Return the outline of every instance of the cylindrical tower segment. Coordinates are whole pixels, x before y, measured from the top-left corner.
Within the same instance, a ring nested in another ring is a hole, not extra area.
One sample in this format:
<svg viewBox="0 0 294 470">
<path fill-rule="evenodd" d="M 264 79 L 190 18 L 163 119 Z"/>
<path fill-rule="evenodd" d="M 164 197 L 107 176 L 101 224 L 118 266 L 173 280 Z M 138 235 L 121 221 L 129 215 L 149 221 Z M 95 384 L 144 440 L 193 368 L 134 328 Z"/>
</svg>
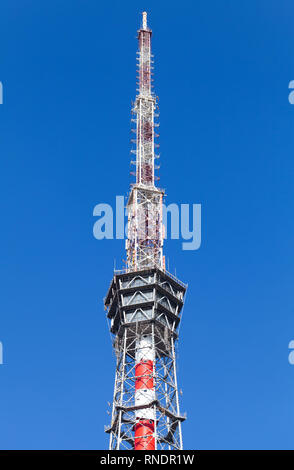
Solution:
<svg viewBox="0 0 294 470">
<path fill-rule="evenodd" d="M 155 417 L 153 403 L 155 399 L 154 380 L 153 374 L 154 368 L 154 352 L 151 335 L 143 335 L 136 343 L 136 354 L 135 377 L 135 399 L 136 413 L 135 436 L 134 450 L 155 450 L 154 425 Z"/>
</svg>

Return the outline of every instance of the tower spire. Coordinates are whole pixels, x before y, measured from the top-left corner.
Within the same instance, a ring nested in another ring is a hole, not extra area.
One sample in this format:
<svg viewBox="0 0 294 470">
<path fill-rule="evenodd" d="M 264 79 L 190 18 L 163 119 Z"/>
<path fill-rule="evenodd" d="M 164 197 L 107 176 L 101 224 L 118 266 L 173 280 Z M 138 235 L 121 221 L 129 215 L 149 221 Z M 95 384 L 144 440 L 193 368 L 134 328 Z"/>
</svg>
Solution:
<svg viewBox="0 0 294 470">
<path fill-rule="evenodd" d="M 155 186 L 156 175 L 154 171 L 158 168 L 154 161 L 159 157 L 154 150 L 160 146 L 154 141 L 158 136 L 155 131 L 159 124 L 155 121 L 158 116 L 158 103 L 151 86 L 152 70 L 151 37 L 152 33 L 151 29 L 147 28 L 147 18 L 144 11 L 143 16 L 143 26 L 138 32 L 138 70 L 139 86 L 134 105 L 132 109 L 136 138 L 134 142 L 137 147 L 131 151 L 136 155 L 136 161 L 131 163 L 136 164 L 136 181 L 132 188 L 128 204 L 128 230 L 127 253 L 127 266 L 131 270 L 155 266 L 164 267 L 163 244 L 162 205 L 164 191 Z"/>
</svg>

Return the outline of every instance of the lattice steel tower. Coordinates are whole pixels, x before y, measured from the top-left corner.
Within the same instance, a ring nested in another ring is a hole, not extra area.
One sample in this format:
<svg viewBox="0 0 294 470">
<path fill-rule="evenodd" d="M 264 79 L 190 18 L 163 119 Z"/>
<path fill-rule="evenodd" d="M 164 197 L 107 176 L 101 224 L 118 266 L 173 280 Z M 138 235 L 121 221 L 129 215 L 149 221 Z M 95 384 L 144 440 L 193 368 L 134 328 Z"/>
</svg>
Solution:
<svg viewBox="0 0 294 470">
<path fill-rule="evenodd" d="M 157 99 L 152 91 L 151 80 L 152 73 L 151 36 L 152 32 L 147 25 L 147 15 L 144 11 L 141 26 L 138 32 L 139 47 L 138 58 L 138 92 L 132 109 L 135 135 L 135 148 L 132 152 L 136 155 L 135 166 L 136 181 L 132 186 L 127 206 L 128 212 L 127 266 L 124 270 L 115 272 L 105 300 L 115 352 L 117 360 L 111 422 L 106 430 L 110 435 L 109 449 L 132 449 L 139 450 L 182 449 L 182 439 L 181 424 L 185 417 L 180 414 L 176 369 L 175 344 L 178 338 L 178 330 L 186 285 L 166 271 L 163 249 L 162 200 L 165 192 L 155 186 L 155 161 L 158 157 L 155 153 L 155 145 L 158 111 Z"/>
</svg>

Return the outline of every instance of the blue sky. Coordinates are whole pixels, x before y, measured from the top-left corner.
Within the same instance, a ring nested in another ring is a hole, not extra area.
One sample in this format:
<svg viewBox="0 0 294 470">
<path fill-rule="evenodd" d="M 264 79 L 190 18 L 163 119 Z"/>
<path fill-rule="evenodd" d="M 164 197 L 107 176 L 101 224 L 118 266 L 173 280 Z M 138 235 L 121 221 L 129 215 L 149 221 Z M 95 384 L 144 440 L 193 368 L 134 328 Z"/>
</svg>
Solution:
<svg viewBox="0 0 294 470">
<path fill-rule="evenodd" d="M 0 366 L 0 448 L 7 449 L 104 449 L 108 444 L 103 425 L 109 422 L 107 402 L 113 398 L 114 360 L 102 300 L 111 281 L 114 257 L 118 266 L 124 257 L 124 241 L 96 241 L 92 234 L 94 206 L 101 202 L 113 204 L 116 195 L 127 194 L 130 181 L 130 104 L 135 95 L 135 70 L 136 34 L 142 9 L 148 10 L 155 57 L 155 89 L 160 98 L 161 186 L 167 190 L 167 203 L 202 203 L 202 244 L 199 251 L 182 251 L 180 241 L 167 241 L 164 250 L 178 276 L 189 284 L 182 324 L 178 358 L 178 375 L 183 394 L 180 408 L 189 415 L 183 429 L 185 449 L 293 449 L 294 410 L 293 405 L 294 369 L 288 362 L 288 343 L 294 338 L 293 271 L 293 243 L 294 107 L 288 103 L 288 82 L 294 79 L 293 28 L 294 6 L 291 0 L 205 1 L 152 1 L 98 2 L 94 0 L 43 0 L 2 0 L 0 20 L 0 77 L 4 91 L 4 104 L 0 106 L 1 267 L 0 334 L 4 352 L 4 364 Z"/>
</svg>

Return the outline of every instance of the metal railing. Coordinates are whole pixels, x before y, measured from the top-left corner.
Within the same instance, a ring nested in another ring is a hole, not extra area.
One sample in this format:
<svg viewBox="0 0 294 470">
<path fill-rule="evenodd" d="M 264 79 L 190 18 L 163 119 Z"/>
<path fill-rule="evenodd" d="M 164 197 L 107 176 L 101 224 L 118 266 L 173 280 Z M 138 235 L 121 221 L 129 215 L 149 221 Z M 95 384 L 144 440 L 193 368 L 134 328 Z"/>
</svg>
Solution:
<svg viewBox="0 0 294 470">
<path fill-rule="evenodd" d="M 145 268 L 142 268 L 142 271 L 146 269 L 147 270 L 156 268 L 164 274 L 168 275 L 171 278 L 175 281 L 180 285 L 186 289 L 187 289 L 188 285 L 189 284 L 186 284 L 180 280 L 174 275 L 165 269 L 156 265 L 152 265 L 154 266 L 149 266 Z M 125 269 L 118 270 L 114 270 L 114 274 L 116 275 L 132 273 L 138 271 L 140 271 L 140 269 L 130 268 L 123 268 Z"/>
</svg>

